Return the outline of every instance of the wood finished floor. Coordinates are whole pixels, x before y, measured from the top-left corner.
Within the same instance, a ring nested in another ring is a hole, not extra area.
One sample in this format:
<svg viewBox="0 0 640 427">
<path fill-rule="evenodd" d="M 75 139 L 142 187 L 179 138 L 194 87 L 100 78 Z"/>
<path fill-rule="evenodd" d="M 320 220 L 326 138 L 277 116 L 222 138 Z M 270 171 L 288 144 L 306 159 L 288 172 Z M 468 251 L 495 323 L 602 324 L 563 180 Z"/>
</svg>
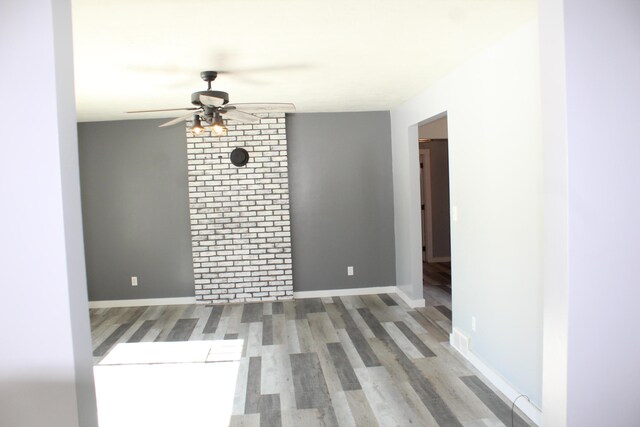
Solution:
<svg viewBox="0 0 640 427">
<path fill-rule="evenodd" d="M 433 263 L 423 262 L 423 284 L 428 285 L 448 287 L 450 291 L 452 281 L 451 280 L 451 263 L 447 262 Z"/>
<path fill-rule="evenodd" d="M 216 306 L 186 305 L 92 309 L 90 313 L 95 363 L 99 362 L 116 344 L 124 342 L 176 341 L 243 339 L 244 344 L 235 394 L 234 412 L 230 426 L 466 426 L 470 427 L 511 425 L 511 403 L 483 379 L 447 342 L 451 326 L 450 297 L 437 287 L 431 287 L 428 307 L 410 310 L 395 294 L 307 299 L 293 301 L 220 305 Z M 534 425 L 527 419 L 516 414 L 515 426 Z"/>
</svg>

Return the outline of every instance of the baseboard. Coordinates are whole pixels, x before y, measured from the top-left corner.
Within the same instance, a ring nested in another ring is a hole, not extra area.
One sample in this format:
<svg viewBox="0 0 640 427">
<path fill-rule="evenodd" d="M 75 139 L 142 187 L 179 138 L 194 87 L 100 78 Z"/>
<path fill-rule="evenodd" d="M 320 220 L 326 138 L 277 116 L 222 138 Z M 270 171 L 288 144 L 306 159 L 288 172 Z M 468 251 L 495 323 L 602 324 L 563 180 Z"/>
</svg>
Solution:
<svg viewBox="0 0 640 427">
<path fill-rule="evenodd" d="M 339 296 L 347 296 L 362 295 L 388 293 L 396 293 L 398 289 L 394 286 L 386 286 L 382 287 L 374 287 L 358 288 L 340 289 L 309 291 L 302 291 L 293 293 L 294 298 L 298 299 L 311 298 L 317 298 Z"/>
<path fill-rule="evenodd" d="M 164 305 L 172 305 L 193 304 L 197 303 L 195 297 L 180 297 L 176 298 L 160 298 L 140 299 L 118 300 L 89 301 L 89 308 L 99 308 L 122 307 L 147 306 Z"/>
<path fill-rule="evenodd" d="M 411 308 L 418 308 L 425 307 L 425 302 L 424 298 L 417 299 L 413 299 L 411 298 L 398 288 L 396 287 L 395 293 Z"/>
<path fill-rule="evenodd" d="M 465 335 L 457 328 L 453 328 L 453 332 L 450 336 L 450 345 L 457 351 L 475 367 L 479 371 L 501 392 L 512 402 L 523 393 L 517 390 L 501 376 L 483 362 L 474 354 L 470 345 L 469 338 Z M 542 421 L 542 413 L 540 409 L 526 399 L 522 398 L 517 401 L 516 406 L 533 421 L 536 425 L 540 425 Z"/>
</svg>

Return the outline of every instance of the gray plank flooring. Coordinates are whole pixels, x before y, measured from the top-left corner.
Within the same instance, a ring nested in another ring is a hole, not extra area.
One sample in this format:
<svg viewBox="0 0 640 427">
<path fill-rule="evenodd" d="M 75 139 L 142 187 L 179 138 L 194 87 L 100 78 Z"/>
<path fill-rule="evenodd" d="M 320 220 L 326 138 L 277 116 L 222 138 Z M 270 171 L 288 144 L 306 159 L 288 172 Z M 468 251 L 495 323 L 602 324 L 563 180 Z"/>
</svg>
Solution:
<svg viewBox="0 0 640 427">
<path fill-rule="evenodd" d="M 90 310 L 95 364 L 99 363 L 117 344 L 128 342 L 223 340 L 243 339 L 236 389 L 228 391 L 234 394 L 233 414 L 229 424 L 235 426 L 437 426 L 511 426 L 511 403 L 453 350 L 448 343 L 451 313 L 450 304 L 444 299 L 424 309 L 411 309 L 394 294 L 302 299 L 292 301 L 219 305 L 190 305 L 95 309 Z M 519 412 L 514 416 L 515 426 L 534 426 L 532 422 Z"/>
</svg>

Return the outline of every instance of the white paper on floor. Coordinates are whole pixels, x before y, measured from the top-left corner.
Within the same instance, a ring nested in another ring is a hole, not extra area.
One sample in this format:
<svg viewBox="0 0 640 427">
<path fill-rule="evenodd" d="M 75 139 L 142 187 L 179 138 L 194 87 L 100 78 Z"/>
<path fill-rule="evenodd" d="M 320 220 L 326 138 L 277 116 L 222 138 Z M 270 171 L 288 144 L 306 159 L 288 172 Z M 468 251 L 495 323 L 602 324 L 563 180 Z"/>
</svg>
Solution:
<svg viewBox="0 0 640 427">
<path fill-rule="evenodd" d="M 228 426 L 230 422 L 243 344 L 243 340 L 215 341 L 166 342 L 148 343 L 119 343 L 100 364 L 94 367 L 96 394 L 100 427 L 139 427 L 143 426 L 166 427 L 182 426 L 197 427 Z"/>
<path fill-rule="evenodd" d="M 144 364 L 165 363 L 192 363 L 210 361 L 236 361 L 240 359 L 244 340 L 236 340 L 198 341 L 174 342 L 156 342 L 122 343 L 116 345 L 98 365 Z"/>
</svg>

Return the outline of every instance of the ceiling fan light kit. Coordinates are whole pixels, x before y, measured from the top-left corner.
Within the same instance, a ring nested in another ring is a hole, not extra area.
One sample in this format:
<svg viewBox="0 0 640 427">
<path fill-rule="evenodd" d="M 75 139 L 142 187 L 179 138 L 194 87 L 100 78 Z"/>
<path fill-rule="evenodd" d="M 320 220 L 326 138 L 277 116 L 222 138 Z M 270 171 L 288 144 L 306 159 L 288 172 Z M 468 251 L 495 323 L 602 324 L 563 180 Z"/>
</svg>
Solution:
<svg viewBox="0 0 640 427">
<path fill-rule="evenodd" d="M 260 123 L 261 118 L 253 113 L 289 113 L 295 111 L 295 106 L 290 103 L 253 103 L 229 104 L 229 96 L 227 92 L 211 90 L 211 84 L 216 78 L 219 72 L 213 71 L 201 71 L 200 76 L 207 84 L 207 90 L 194 92 L 191 96 L 191 103 L 195 106 L 186 108 L 130 111 L 127 113 L 140 113 L 183 110 L 190 112 L 160 125 L 159 127 L 171 126 L 184 121 L 193 120 L 193 125 L 190 129 L 193 135 L 202 136 L 206 130 L 210 131 L 212 136 L 218 137 L 227 135 L 227 128 L 222 117 L 242 123 Z M 209 126 L 203 128 L 202 121 Z M 242 165 L 246 164 L 248 157 L 247 152 L 246 159 Z"/>
<path fill-rule="evenodd" d="M 190 130 L 195 135 L 202 135 L 205 131 L 206 130 L 202 127 L 200 119 L 198 114 L 197 114 L 195 115 L 194 116 L 194 123 Z"/>
</svg>

